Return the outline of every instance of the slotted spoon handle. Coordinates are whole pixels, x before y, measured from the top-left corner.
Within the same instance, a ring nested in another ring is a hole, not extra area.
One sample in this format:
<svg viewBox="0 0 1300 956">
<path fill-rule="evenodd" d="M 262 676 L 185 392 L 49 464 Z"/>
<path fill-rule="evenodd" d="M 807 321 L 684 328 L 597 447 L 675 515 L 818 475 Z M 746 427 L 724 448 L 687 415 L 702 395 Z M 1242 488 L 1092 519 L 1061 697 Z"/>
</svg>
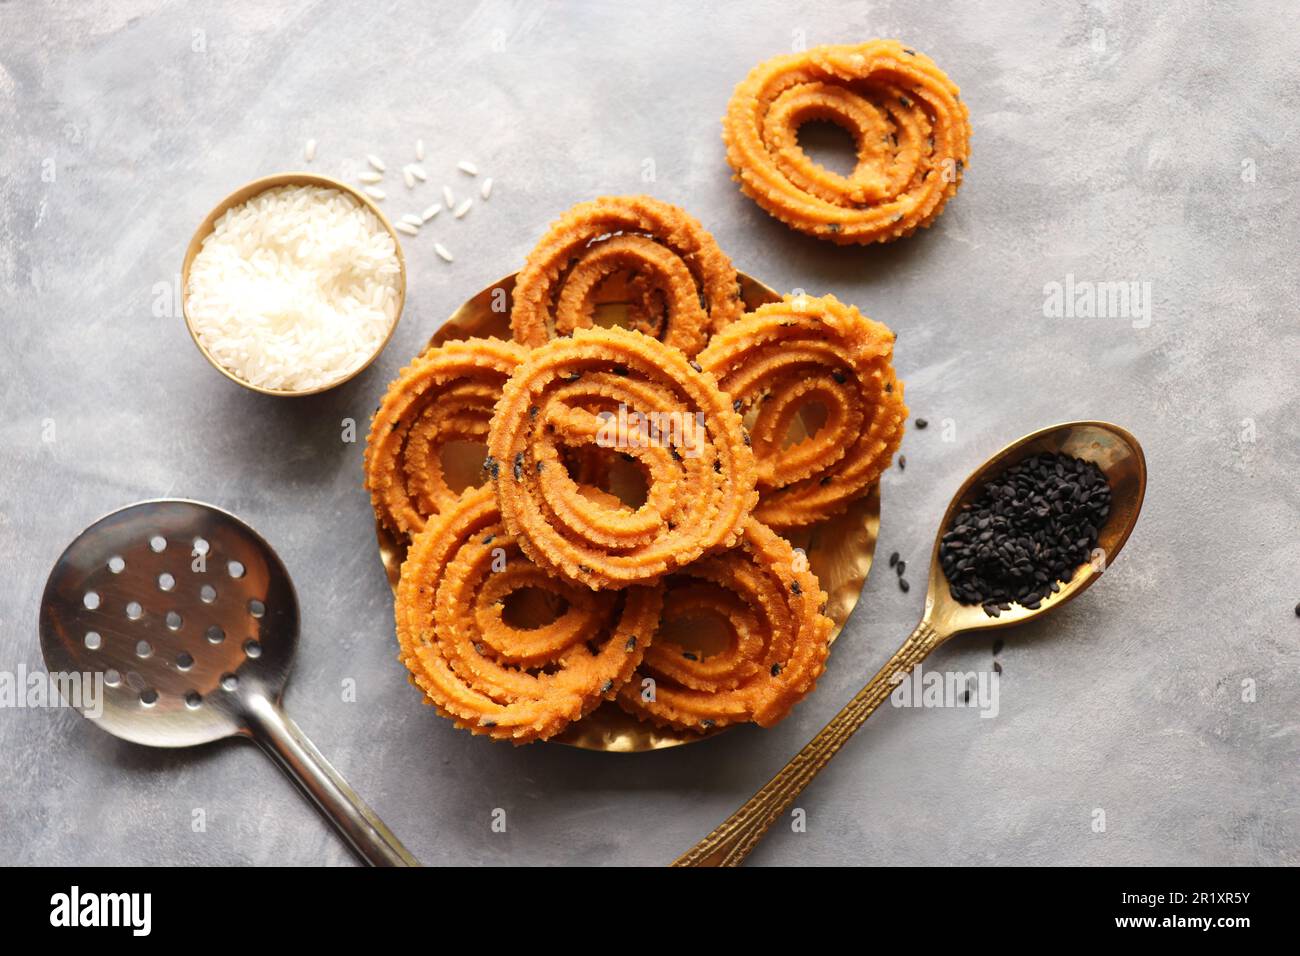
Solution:
<svg viewBox="0 0 1300 956">
<path fill-rule="evenodd" d="M 923 620 L 892 657 L 862 690 L 779 772 L 747 802 L 694 847 L 672 863 L 674 867 L 738 866 L 775 822 L 783 815 L 802 791 L 888 696 L 896 684 L 895 675 L 906 675 L 949 635 L 941 635 L 927 620 Z"/>
<path fill-rule="evenodd" d="M 250 731 L 253 739 L 274 759 L 317 806 L 364 861 L 373 866 L 421 866 L 418 861 L 355 792 L 316 748 L 293 720 L 283 713 L 279 705 L 260 694 L 253 694 L 247 700 Z"/>
</svg>

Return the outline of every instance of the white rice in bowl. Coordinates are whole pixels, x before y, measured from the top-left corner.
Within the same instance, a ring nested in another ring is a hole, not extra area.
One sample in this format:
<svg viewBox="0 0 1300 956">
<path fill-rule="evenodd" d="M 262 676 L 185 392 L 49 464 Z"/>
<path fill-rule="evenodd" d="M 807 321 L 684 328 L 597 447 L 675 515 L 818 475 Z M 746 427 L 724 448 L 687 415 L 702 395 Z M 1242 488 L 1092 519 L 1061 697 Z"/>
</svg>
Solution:
<svg viewBox="0 0 1300 956">
<path fill-rule="evenodd" d="M 376 354 L 398 318 L 401 272 L 395 240 L 375 213 L 346 192 L 320 185 L 272 187 L 222 214 L 192 262 L 186 290 L 186 310 L 194 333 L 212 357 L 240 380 L 262 388 L 295 392 L 323 388 L 347 378 Z"/>
</svg>

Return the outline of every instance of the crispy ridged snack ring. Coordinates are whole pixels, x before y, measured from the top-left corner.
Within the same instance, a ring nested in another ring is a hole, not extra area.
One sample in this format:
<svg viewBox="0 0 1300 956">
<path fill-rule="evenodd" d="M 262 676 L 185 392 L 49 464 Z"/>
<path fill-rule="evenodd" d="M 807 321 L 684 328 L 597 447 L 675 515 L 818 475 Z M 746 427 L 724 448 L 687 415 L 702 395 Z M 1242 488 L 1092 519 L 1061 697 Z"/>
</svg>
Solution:
<svg viewBox="0 0 1300 956">
<path fill-rule="evenodd" d="M 813 687 L 825 668 L 832 622 L 820 612 L 827 598 L 805 561 L 784 539 L 751 517 L 740 544 L 730 551 L 705 558 L 666 579 L 663 621 L 712 615 L 728 635 L 728 645 L 719 653 L 705 656 L 659 634 L 638 670 L 618 694 L 618 705 L 643 720 L 699 732 L 749 720 L 768 728 L 782 719 Z"/>
<path fill-rule="evenodd" d="M 733 321 L 743 313 L 736 270 L 708 232 L 686 211 L 646 196 L 603 197 L 574 206 L 552 225 L 532 252 L 517 277 L 510 323 L 516 342 L 535 347 L 556 336 L 592 326 L 597 293 L 604 281 L 617 273 L 635 275 L 628 288 L 635 297 L 631 311 L 632 325 L 693 357 L 703 346 L 710 332 Z"/>
<path fill-rule="evenodd" d="M 424 531 L 414 538 L 403 568 L 395 605 L 400 658 L 431 704 L 465 730 L 520 744 L 551 737 L 613 695 L 639 664 L 658 624 L 663 590 L 657 585 L 600 593 L 550 577 L 522 554 L 515 538 L 504 529 L 491 488 L 468 489 L 449 509 L 430 519 Z M 514 627 L 502 617 L 507 596 L 525 588 L 545 591 L 563 603 L 565 609 L 551 622 L 535 628 Z"/>
<path fill-rule="evenodd" d="M 618 588 L 649 581 L 734 542 L 757 499 L 753 458 L 740 418 L 713 380 L 680 352 L 636 331 L 597 328 L 580 330 L 535 349 L 507 382 L 490 426 L 487 467 L 496 489 L 504 520 L 533 561 L 566 578 L 597 588 Z M 633 509 L 605 490 L 575 480 L 566 464 L 587 454 L 628 456 L 642 473 L 647 491 L 645 502 Z"/>
<path fill-rule="evenodd" d="M 778 530 L 804 526 L 842 512 L 880 477 L 901 441 L 908 411 L 903 402 L 903 386 L 892 369 L 893 332 L 830 295 L 818 299 L 800 294 L 763 306 L 715 336 L 698 360 L 734 401 L 736 408 L 752 418 L 750 433 L 758 468 L 759 503 L 754 516 Z M 812 436 L 785 447 L 786 433 L 803 406 L 819 405 L 826 411 L 825 421 Z"/>
<path fill-rule="evenodd" d="M 493 339 L 452 341 L 430 349 L 405 368 L 390 386 L 373 418 L 365 454 L 366 483 L 377 518 L 394 533 L 412 535 L 422 530 L 428 517 L 448 508 L 459 496 L 448 486 L 439 453 L 451 441 L 485 442 L 492 411 L 506 380 L 523 359 L 527 351 L 516 344 Z"/>
<path fill-rule="evenodd" d="M 930 58 L 893 40 L 873 40 L 862 44 L 820 46 L 770 59 L 756 66 L 735 90 L 723 122 L 728 161 L 743 191 L 773 216 L 797 230 L 841 244 L 886 242 L 931 224 L 960 185 L 969 156 L 969 115 L 957 88 Z M 798 128 L 807 121 L 830 121 L 846 129 L 855 141 L 858 162 L 850 176 L 837 174 L 812 161 L 798 144 Z"/>
</svg>

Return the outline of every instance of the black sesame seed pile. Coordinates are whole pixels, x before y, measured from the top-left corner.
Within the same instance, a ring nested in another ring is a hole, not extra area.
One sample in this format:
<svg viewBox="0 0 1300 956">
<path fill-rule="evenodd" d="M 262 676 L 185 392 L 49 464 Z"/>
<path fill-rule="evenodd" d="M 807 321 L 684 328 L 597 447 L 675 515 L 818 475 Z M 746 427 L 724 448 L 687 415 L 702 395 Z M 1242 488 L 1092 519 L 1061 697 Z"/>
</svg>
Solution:
<svg viewBox="0 0 1300 956">
<path fill-rule="evenodd" d="M 988 615 L 998 617 L 1013 601 L 1033 610 L 1090 559 L 1098 534 L 1110 511 L 1111 489 L 1097 465 L 1062 454 L 1042 454 L 1019 462 L 985 485 L 978 499 L 963 507 L 941 540 L 940 561 L 954 598 L 964 604 L 981 604 Z"/>
</svg>

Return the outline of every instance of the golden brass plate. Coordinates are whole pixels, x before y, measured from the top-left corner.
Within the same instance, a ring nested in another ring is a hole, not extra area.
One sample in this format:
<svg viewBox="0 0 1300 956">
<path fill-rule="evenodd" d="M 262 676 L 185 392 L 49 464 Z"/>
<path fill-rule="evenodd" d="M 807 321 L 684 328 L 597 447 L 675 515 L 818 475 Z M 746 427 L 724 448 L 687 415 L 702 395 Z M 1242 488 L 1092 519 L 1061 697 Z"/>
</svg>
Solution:
<svg viewBox="0 0 1300 956">
<path fill-rule="evenodd" d="M 830 640 L 837 638 L 856 604 L 872 563 L 880 522 L 880 496 L 878 484 L 843 515 L 787 536 L 795 547 L 802 548 L 829 599 L 826 613 L 835 623 Z M 606 703 L 551 741 L 591 750 L 615 752 L 637 752 L 685 745 L 726 731 L 727 727 L 704 734 L 658 727 L 639 721 L 611 703 Z M 461 305 L 431 338 L 430 347 L 455 339 L 478 337 L 510 338 L 509 319 L 515 276 L 510 275 L 488 287 Z M 377 522 L 376 529 L 381 559 L 395 593 L 407 547 Z M 773 289 L 741 273 L 741 290 L 748 311 L 781 298 Z M 627 307 L 616 286 L 603 290 L 610 299 L 598 305 L 596 319 L 599 324 L 617 324 Z M 447 461 L 448 470 L 468 474 L 475 472 L 476 463 Z"/>
</svg>

